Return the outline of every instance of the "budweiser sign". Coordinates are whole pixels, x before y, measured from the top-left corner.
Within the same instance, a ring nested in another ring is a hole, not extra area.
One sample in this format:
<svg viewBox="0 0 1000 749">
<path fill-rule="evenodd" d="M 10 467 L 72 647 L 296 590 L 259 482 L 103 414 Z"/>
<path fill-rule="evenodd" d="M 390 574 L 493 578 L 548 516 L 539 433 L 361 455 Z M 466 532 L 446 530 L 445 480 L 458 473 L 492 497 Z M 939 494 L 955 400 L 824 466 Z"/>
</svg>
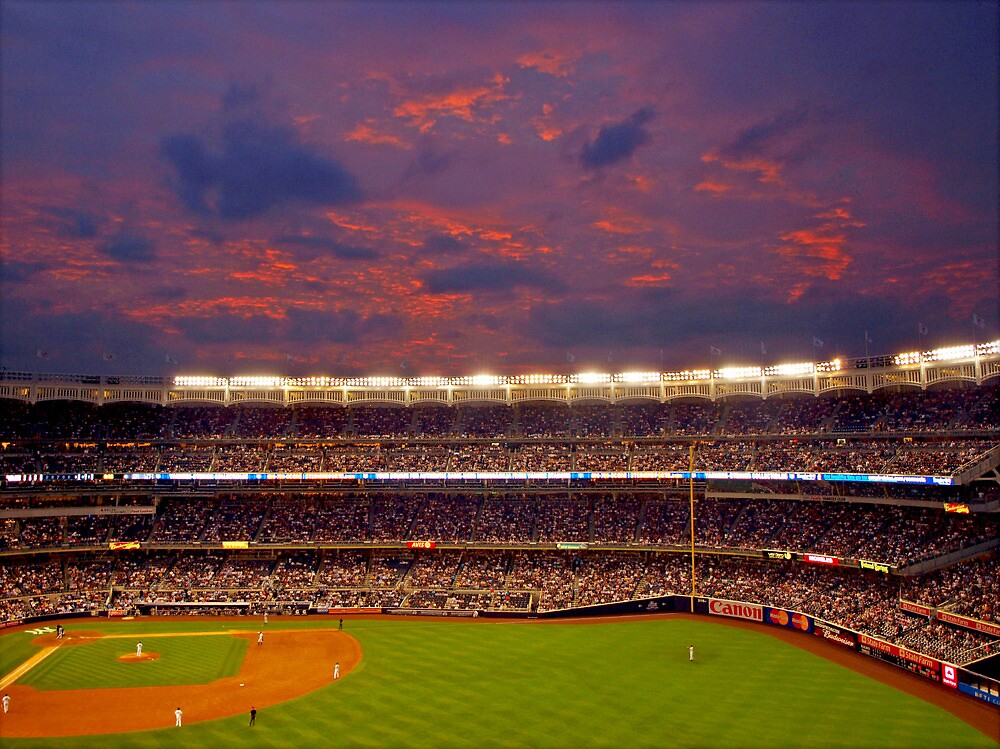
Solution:
<svg viewBox="0 0 1000 749">
<path fill-rule="evenodd" d="M 814 629 L 814 634 L 822 638 L 853 649 L 856 645 L 853 634 L 846 633 L 836 628 L 825 625 L 817 624 Z"/>
<path fill-rule="evenodd" d="M 709 603 L 709 610 L 710 614 L 739 618 L 761 622 L 764 620 L 764 607 L 759 605 L 725 600 L 711 599 Z"/>
</svg>

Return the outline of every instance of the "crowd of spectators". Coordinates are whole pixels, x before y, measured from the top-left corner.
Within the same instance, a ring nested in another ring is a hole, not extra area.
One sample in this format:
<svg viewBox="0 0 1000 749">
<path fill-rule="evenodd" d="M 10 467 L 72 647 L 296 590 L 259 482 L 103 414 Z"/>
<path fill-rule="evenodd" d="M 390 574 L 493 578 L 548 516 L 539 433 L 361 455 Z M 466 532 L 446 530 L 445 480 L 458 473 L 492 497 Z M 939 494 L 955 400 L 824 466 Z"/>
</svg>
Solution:
<svg viewBox="0 0 1000 749">
<path fill-rule="evenodd" d="M 272 606 L 389 607 L 537 612 L 690 592 L 691 505 L 680 483 L 654 491 L 631 487 L 599 492 L 506 486 L 502 489 L 375 491 L 178 491 L 154 499 L 155 514 L 82 513 L 79 506 L 102 498 L 5 500 L 4 507 L 52 510 L 0 518 L 0 619 L 150 605 L 260 611 Z M 696 470 L 953 475 L 995 456 L 1000 425 L 1000 387 L 848 395 L 659 403 L 420 406 L 158 407 L 51 402 L 31 405 L 0 399 L 0 467 L 4 472 L 57 474 L 149 472 L 490 471 L 687 471 L 693 453 Z M 700 486 L 694 520 L 697 594 L 795 609 L 956 663 L 994 651 L 997 639 L 910 615 L 899 608 L 900 596 L 929 607 L 996 623 L 1000 588 L 996 556 L 986 556 L 908 578 L 906 566 L 969 549 L 1000 536 L 997 513 L 949 514 L 931 504 L 961 499 L 996 500 L 1000 492 L 986 481 L 978 497 L 963 488 L 756 480 Z M 799 551 L 880 562 L 902 570 L 903 576 L 810 566 L 790 559 Z M 459 548 L 404 549 L 407 541 L 428 541 Z M 142 551 L 108 549 L 115 541 L 139 541 Z M 760 550 L 788 552 L 786 561 L 762 561 Z M 252 551 L 222 550 L 225 541 L 253 543 Z"/>
<path fill-rule="evenodd" d="M 270 558 L 257 558 L 245 552 L 148 552 L 128 554 L 87 554 L 60 561 L 24 562 L 0 567 L 0 616 L 12 619 L 51 613 L 144 605 L 193 604 L 253 604 L 254 610 L 291 602 L 317 607 L 403 607 L 469 610 L 544 611 L 691 593 L 690 556 L 679 553 L 456 549 L 405 551 L 373 549 L 281 552 Z M 696 595 L 754 603 L 797 611 L 958 664 L 997 651 L 998 638 L 905 612 L 899 605 L 900 597 L 922 603 L 937 612 L 950 611 L 996 624 L 998 558 L 990 555 L 957 564 L 920 577 L 909 578 L 737 555 L 698 554 L 695 565 Z"/>
<path fill-rule="evenodd" d="M 160 500 L 153 514 L 88 514 L 78 505 L 61 513 L 58 507 L 34 510 L 45 515 L 4 519 L 0 526 L 0 551 L 99 548 L 114 540 L 139 541 L 146 547 L 237 542 L 289 547 L 310 544 L 398 544 L 410 541 L 432 541 L 438 544 L 486 545 L 585 543 L 591 546 L 643 550 L 691 547 L 691 502 L 683 493 L 595 493 L 549 491 L 540 493 L 455 491 L 350 493 L 332 495 L 291 492 L 168 497 Z M 766 549 L 819 554 L 881 563 L 901 568 L 976 546 L 1000 536 L 1000 518 L 994 513 L 953 514 L 938 506 L 910 506 L 902 504 L 712 495 L 695 498 L 694 543 L 698 549 L 742 552 Z"/>
<path fill-rule="evenodd" d="M 259 473 L 505 471 L 525 472 L 610 471 L 687 471 L 691 464 L 691 441 L 621 441 L 511 440 L 499 442 L 445 440 L 416 442 L 398 438 L 393 442 L 275 443 L 226 441 L 190 443 L 150 443 L 126 449 L 116 445 L 79 450 L 49 443 L 33 445 L 11 444 L 0 453 L 4 474 L 40 474 L 56 480 L 64 476 L 101 476 L 106 473 Z M 695 471 L 805 472 L 952 476 L 989 458 L 998 441 L 973 437 L 927 440 L 868 436 L 864 437 L 756 439 L 746 437 L 698 440 L 694 456 Z"/>
<path fill-rule="evenodd" d="M 0 429 L 6 438 L 17 440 L 46 439 L 94 443 L 180 439 L 305 439 L 438 437 L 473 438 L 586 438 L 680 436 L 840 435 L 962 432 L 995 429 L 1000 418 L 1000 389 L 995 384 L 982 387 L 835 393 L 819 396 L 773 396 L 765 400 L 743 397 L 716 400 L 682 399 L 665 402 L 580 403 L 569 406 L 559 403 L 476 404 L 406 407 L 391 404 L 313 405 L 286 408 L 270 405 L 241 404 L 231 407 L 205 405 L 170 407 L 135 404 L 116 404 L 100 407 L 78 402 L 48 401 L 30 405 L 16 400 L 0 400 Z"/>
</svg>

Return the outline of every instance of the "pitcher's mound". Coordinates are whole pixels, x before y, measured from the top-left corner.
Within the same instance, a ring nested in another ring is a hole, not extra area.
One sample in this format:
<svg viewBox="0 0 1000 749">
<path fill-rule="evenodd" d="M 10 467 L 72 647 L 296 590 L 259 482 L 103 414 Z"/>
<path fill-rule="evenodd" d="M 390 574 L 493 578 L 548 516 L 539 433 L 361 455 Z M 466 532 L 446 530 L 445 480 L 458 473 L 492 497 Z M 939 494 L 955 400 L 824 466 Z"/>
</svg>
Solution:
<svg viewBox="0 0 1000 749">
<path fill-rule="evenodd" d="M 137 656 L 133 653 L 119 656 L 117 660 L 121 662 L 130 663 L 135 663 L 155 660 L 160 658 L 160 654 L 155 652 L 143 652 L 142 656 Z"/>
</svg>

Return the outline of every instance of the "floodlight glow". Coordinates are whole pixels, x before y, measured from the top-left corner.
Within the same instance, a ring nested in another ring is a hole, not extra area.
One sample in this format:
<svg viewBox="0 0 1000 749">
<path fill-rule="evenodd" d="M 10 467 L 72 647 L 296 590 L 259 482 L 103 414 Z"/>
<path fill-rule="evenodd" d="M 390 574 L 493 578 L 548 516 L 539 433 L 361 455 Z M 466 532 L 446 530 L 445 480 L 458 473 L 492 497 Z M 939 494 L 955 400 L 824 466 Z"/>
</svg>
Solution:
<svg viewBox="0 0 1000 749">
<path fill-rule="evenodd" d="M 934 350 L 927 353 L 924 358 L 925 361 L 952 360 L 973 358 L 975 355 L 975 348 L 971 345 L 963 345 L 961 346 L 945 347 Z"/>
<path fill-rule="evenodd" d="M 798 376 L 808 374 L 812 374 L 815 370 L 815 364 L 811 362 L 802 362 L 800 363 L 793 363 L 781 364 L 768 367 L 764 370 L 766 375 L 793 376 Z"/>
<path fill-rule="evenodd" d="M 228 383 L 224 378 L 209 376 L 177 376 L 174 379 L 174 387 L 217 387 L 224 386 Z"/>
<path fill-rule="evenodd" d="M 486 374 L 479 374 L 471 377 L 471 384 L 478 387 L 493 386 L 502 384 L 502 378 L 498 376 Z"/>
<path fill-rule="evenodd" d="M 1000 340 L 995 340 L 988 343 L 980 344 L 976 347 L 977 351 L 980 356 L 1000 354 Z"/>
<path fill-rule="evenodd" d="M 671 381 L 686 381 L 707 380 L 711 378 L 711 370 L 685 370 L 685 371 L 666 373 L 663 374 L 663 379 Z"/>
<path fill-rule="evenodd" d="M 840 371 L 842 368 L 840 358 L 825 362 L 816 363 L 816 370 L 819 372 L 827 372 Z"/>
<path fill-rule="evenodd" d="M 919 364 L 921 360 L 921 352 L 917 351 L 907 352 L 895 355 L 893 358 L 893 363 L 898 366 Z"/>
<path fill-rule="evenodd" d="M 588 384 L 605 383 L 611 381 L 611 375 L 607 373 L 586 372 L 584 373 L 580 373 L 575 376 L 576 382 L 583 384 Z"/>
<path fill-rule="evenodd" d="M 757 367 L 730 367 L 728 368 L 723 368 L 717 371 L 717 376 L 723 379 L 742 379 L 756 377 L 760 377 L 762 373 L 761 368 Z"/>
<path fill-rule="evenodd" d="M 282 378 L 275 376 L 239 376 L 228 379 L 228 384 L 230 387 L 245 388 L 272 388 L 282 386 Z"/>
<path fill-rule="evenodd" d="M 615 381 L 624 383 L 633 384 L 655 382 L 661 381 L 661 373 L 657 372 L 642 372 L 636 371 L 634 372 L 624 372 L 614 376 Z"/>
</svg>

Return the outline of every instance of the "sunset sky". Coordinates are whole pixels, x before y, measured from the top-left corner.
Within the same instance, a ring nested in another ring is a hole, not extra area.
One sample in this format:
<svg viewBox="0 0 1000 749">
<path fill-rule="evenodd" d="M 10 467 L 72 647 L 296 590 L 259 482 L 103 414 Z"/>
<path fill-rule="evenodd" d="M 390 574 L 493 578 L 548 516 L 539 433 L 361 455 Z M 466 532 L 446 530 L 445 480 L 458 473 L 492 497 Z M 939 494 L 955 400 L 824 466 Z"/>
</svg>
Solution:
<svg viewBox="0 0 1000 749">
<path fill-rule="evenodd" d="M 998 5 L 994 2 L 295 2 L 4 2 L 0 27 L 2 263 L 0 267 L 0 365 L 19 371 L 142 374 L 363 374 L 428 375 L 678 369 L 898 352 L 998 337 Z"/>
</svg>

